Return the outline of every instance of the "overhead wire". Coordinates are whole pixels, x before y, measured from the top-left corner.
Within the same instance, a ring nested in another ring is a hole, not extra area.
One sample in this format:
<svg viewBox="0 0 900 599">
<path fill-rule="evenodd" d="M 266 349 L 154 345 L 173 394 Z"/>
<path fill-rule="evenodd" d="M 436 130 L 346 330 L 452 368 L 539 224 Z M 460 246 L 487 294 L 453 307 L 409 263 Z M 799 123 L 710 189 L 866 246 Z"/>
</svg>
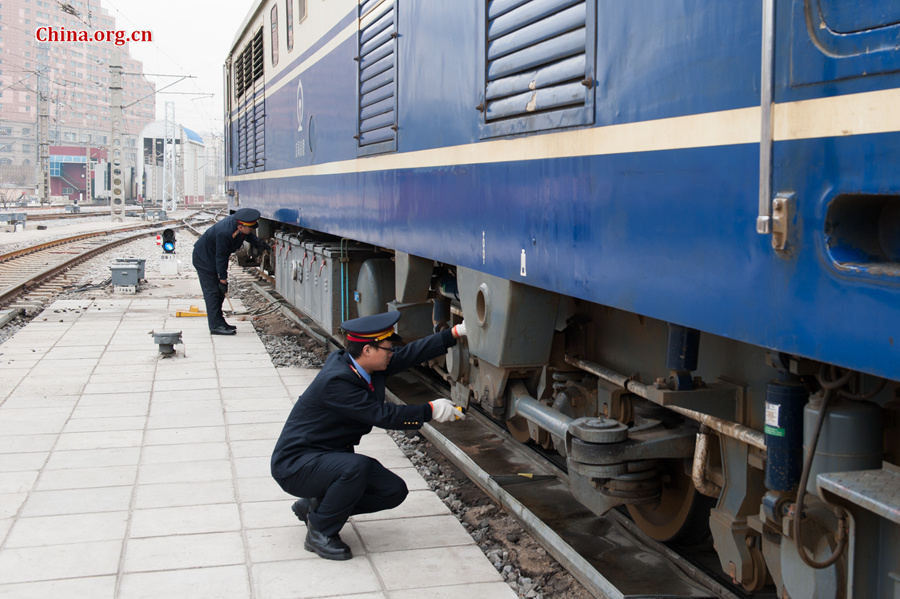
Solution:
<svg viewBox="0 0 900 599">
<path fill-rule="evenodd" d="M 204 102 L 200 102 L 198 109 L 206 123 L 206 129 L 211 132 L 215 132 L 221 130 L 222 126 L 221 119 L 217 120 L 210 117 Z M 175 57 L 165 50 L 162 45 L 155 40 L 151 40 L 150 44 L 163 56 L 183 72 L 187 72 L 189 70 Z M 107 1 L 106 5 L 110 7 L 116 14 L 119 17 L 135 28 L 140 27 L 131 19 L 117 6 L 115 2 Z M 202 90 L 198 85 L 198 81 L 194 80 L 188 83 L 200 94 L 205 94 L 207 90 Z"/>
</svg>

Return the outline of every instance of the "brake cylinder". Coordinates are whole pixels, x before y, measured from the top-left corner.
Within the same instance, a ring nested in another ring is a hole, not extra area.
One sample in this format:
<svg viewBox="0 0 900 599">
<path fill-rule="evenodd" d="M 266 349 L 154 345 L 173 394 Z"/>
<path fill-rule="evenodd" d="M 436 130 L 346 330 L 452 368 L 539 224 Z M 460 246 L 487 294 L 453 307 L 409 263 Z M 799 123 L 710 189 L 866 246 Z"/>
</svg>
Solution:
<svg viewBox="0 0 900 599">
<path fill-rule="evenodd" d="M 799 482 L 802 470 L 803 418 L 803 410 L 808 398 L 808 391 L 799 381 L 789 380 L 771 381 L 767 386 L 765 408 L 765 424 L 764 429 L 767 454 L 765 473 L 765 487 L 771 490 L 788 491 L 795 489 Z"/>
</svg>

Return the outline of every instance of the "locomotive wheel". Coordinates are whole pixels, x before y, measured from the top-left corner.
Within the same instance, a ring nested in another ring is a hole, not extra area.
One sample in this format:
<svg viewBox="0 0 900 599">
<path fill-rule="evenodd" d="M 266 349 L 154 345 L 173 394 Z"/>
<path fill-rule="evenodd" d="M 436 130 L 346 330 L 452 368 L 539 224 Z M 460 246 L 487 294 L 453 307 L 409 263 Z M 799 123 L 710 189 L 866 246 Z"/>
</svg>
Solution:
<svg viewBox="0 0 900 599">
<path fill-rule="evenodd" d="M 690 477 L 685 471 L 682 460 L 665 460 L 658 463 L 664 480 L 659 502 L 626 506 L 630 516 L 640 529 L 654 539 L 661 542 L 678 542 L 689 544 L 701 542 L 709 535 L 709 512 L 715 501 L 697 492 Z"/>
<path fill-rule="evenodd" d="M 507 429 L 513 438 L 520 443 L 527 443 L 530 439 L 530 434 L 527 420 L 526 420 L 520 416 L 518 416 L 506 421 Z"/>
</svg>

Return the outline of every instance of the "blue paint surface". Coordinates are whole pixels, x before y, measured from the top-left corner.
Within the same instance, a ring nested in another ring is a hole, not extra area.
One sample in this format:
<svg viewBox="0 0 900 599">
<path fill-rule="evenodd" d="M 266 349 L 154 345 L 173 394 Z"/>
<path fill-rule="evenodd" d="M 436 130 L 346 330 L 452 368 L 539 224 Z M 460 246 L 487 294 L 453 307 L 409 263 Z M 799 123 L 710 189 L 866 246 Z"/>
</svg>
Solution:
<svg viewBox="0 0 900 599">
<path fill-rule="evenodd" d="M 809 0 L 814 17 L 821 10 L 822 20 L 814 20 L 811 27 L 807 26 L 804 0 L 777 3 L 778 43 L 776 50 L 776 101 L 796 100 L 866 91 L 900 85 L 900 24 L 893 23 L 895 8 L 889 10 L 876 0 L 843 3 L 832 0 Z M 837 29 L 865 26 L 861 30 L 842 33 Z"/>
<path fill-rule="evenodd" d="M 829 203 L 842 194 L 900 194 L 900 133 L 779 142 L 774 147 L 773 191 L 793 191 L 796 202 L 788 255 L 774 253 L 769 237 L 756 234 L 759 144 L 599 156 L 243 181 L 232 184 L 240 193 L 241 205 L 258 207 L 266 217 L 455 264 L 707 332 L 900 380 L 900 280 L 891 275 L 851 272 L 837 268 L 833 260 L 852 258 L 851 247 L 828 248 L 824 220 Z M 594 125 L 606 125 L 759 105 L 761 7 L 758 1 L 647 0 L 640 3 L 597 0 Z M 478 111 L 482 62 L 472 38 L 478 35 L 479 3 L 404 3 L 398 13 L 398 150 L 402 152 L 481 142 L 481 115 Z M 302 74 L 304 115 L 298 121 L 296 80 L 266 99 L 266 170 L 356 159 L 356 39 L 350 38 Z M 832 57 L 819 52 L 794 17 L 803 0 L 777 3 L 776 97 L 780 101 L 868 91 L 899 85 L 900 52 L 888 49 L 871 56 Z M 522 249 L 527 255 L 527 278 L 518 274 Z M 862 76 L 872 66 L 878 74 Z"/>
</svg>

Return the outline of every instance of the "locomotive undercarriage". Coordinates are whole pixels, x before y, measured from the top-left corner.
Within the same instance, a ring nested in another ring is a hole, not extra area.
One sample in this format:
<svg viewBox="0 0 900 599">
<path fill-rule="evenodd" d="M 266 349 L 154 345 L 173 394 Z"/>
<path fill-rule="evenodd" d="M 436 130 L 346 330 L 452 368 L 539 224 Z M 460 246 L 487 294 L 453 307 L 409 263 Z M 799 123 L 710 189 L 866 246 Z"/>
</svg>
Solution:
<svg viewBox="0 0 900 599">
<path fill-rule="evenodd" d="M 408 340 L 465 319 L 470 335 L 433 366 L 450 386 L 450 398 L 459 406 L 476 407 L 505 425 L 515 439 L 556 453 L 565 465 L 572 494 L 598 515 L 623 505 L 641 529 L 657 540 L 690 545 L 711 537 L 722 571 L 751 592 L 774 583 L 779 597 L 900 597 L 900 583 L 874 574 L 898 569 L 897 512 L 891 512 L 890 501 L 840 482 L 859 472 L 896 481 L 896 451 L 882 427 L 891 428 L 898 408 L 889 401 L 897 385 L 645 317 L 565 297 L 454 265 L 445 265 L 399 252 L 386 252 L 299 232 L 277 233 L 274 240 L 274 265 L 279 292 L 333 333 L 341 319 L 396 308 L 404 313 L 402 333 Z M 827 478 L 817 487 L 817 473 Z M 806 459 L 812 446 L 816 459 Z"/>
</svg>

